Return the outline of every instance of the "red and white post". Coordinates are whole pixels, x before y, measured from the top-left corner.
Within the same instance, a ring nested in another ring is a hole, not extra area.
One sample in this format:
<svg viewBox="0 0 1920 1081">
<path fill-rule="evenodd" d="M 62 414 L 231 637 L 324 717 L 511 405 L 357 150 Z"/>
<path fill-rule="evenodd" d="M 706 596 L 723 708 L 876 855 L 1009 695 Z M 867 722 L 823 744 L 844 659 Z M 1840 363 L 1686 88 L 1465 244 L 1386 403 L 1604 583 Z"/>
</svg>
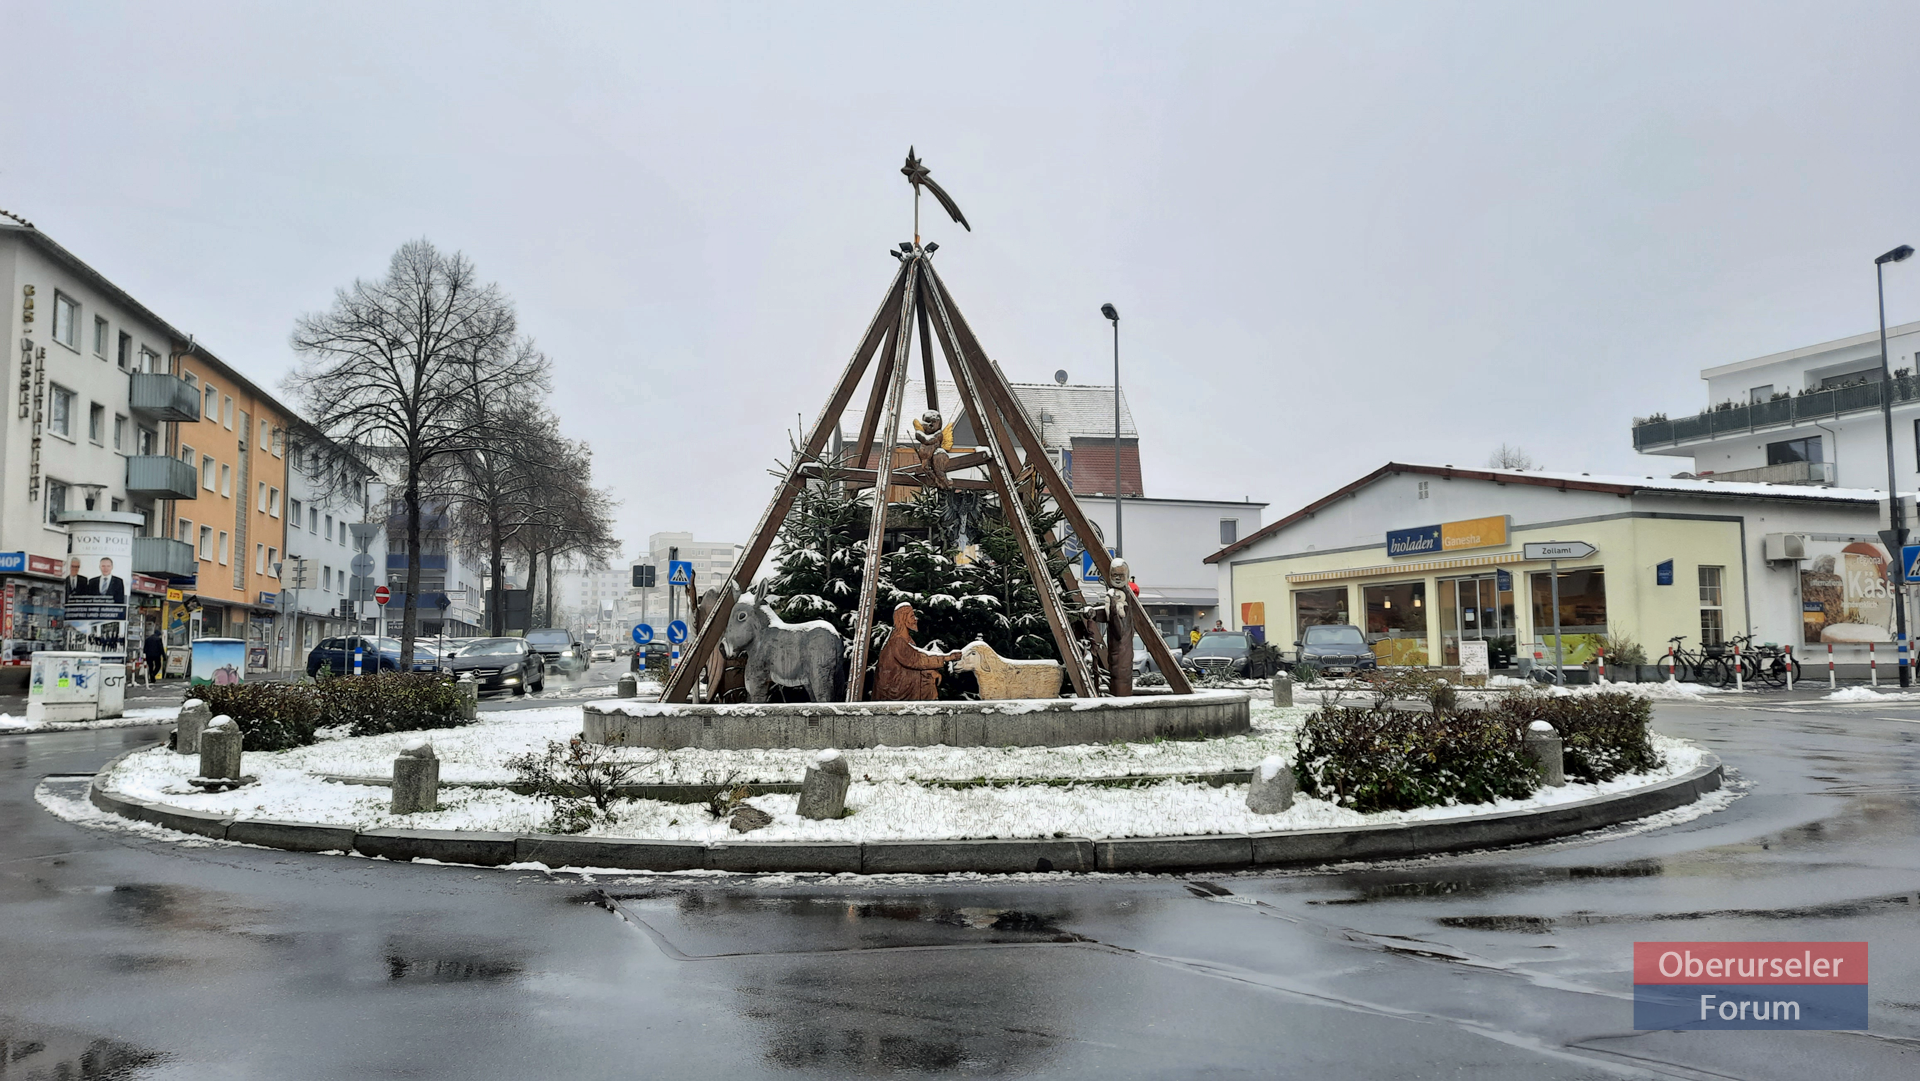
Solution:
<svg viewBox="0 0 1920 1081">
<path fill-rule="evenodd" d="M 1792 691 L 1794 683 L 1794 663 L 1792 646 L 1789 644 L 1784 646 L 1786 674 L 1786 690 Z"/>
<path fill-rule="evenodd" d="M 1668 669 L 1668 681 L 1673 682 L 1677 680 L 1677 667 L 1674 656 L 1674 647 L 1670 644 L 1666 659 L 1666 665 Z"/>
<path fill-rule="evenodd" d="M 1878 685 L 1877 678 L 1877 658 L 1875 644 L 1871 640 L 1868 644 L 1869 652 L 1870 685 L 1876 689 Z"/>
<path fill-rule="evenodd" d="M 1734 683 L 1736 692 L 1743 691 L 1743 668 L 1739 643 L 1735 641 L 1732 652 Z"/>
<path fill-rule="evenodd" d="M 1831 691 L 1837 689 L 1837 681 L 1834 661 L 1833 646 L 1830 642 L 1826 644 L 1828 661 L 1827 662 L 1829 677 L 1829 685 Z"/>
<path fill-rule="evenodd" d="M 1599 646 L 1596 650 L 1598 672 L 1598 679 L 1601 684 L 1606 683 L 1606 662 L 1604 648 Z"/>
</svg>

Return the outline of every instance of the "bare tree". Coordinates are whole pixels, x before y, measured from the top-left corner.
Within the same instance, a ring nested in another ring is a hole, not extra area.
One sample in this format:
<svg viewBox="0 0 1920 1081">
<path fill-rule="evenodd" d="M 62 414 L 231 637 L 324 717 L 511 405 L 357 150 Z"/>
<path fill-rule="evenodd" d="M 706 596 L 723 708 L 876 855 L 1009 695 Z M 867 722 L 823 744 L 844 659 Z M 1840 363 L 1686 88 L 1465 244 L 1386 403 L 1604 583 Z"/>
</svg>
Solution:
<svg viewBox="0 0 1920 1081">
<path fill-rule="evenodd" d="M 301 362 L 285 381 L 316 427 L 396 478 L 405 520 L 407 563 L 402 621 L 402 667 L 411 667 L 416 631 L 423 500 L 430 494 L 436 471 L 452 457 L 486 440 L 485 421 L 469 407 L 475 394 L 524 398 L 542 387 L 545 372 L 523 370 L 513 306 L 497 285 L 480 282 L 473 263 L 460 253 L 443 253 L 425 238 L 403 244 L 393 255 L 385 276 L 338 290 L 329 311 L 300 316 L 290 340 Z"/>
<path fill-rule="evenodd" d="M 1537 468 L 1536 463 L 1524 449 L 1517 446 L 1510 446 L 1503 442 L 1489 457 L 1487 464 L 1490 468 L 1523 471 L 1531 470 Z"/>
<path fill-rule="evenodd" d="M 505 402 L 476 388 L 469 403 L 489 437 L 485 442 L 468 447 L 457 456 L 449 491 L 455 507 L 454 528 L 461 543 L 486 553 L 490 582 L 488 598 L 489 633 L 497 636 L 505 633 L 504 588 L 508 554 L 521 547 L 522 534 L 533 526 L 547 492 L 555 482 L 554 474 L 569 467 L 556 417 L 546 408 L 523 402 Z M 545 360 L 523 342 L 524 367 L 545 369 Z"/>
<path fill-rule="evenodd" d="M 612 497 L 591 485 L 591 452 L 585 445 L 557 440 L 555 449 L 563 455 L 530 505 L 530 514 L 520 531 L 521 549 L 528 571 L 527 585 L 530 600 L 539 593 L 541 571 L 545 570 L 544 614 L 550 625 L 553 618 L 553 562 L 557 558 L 582 557 L 588 566 L 602 568 L 619 546 L 611 526 Z"/>
</svg>

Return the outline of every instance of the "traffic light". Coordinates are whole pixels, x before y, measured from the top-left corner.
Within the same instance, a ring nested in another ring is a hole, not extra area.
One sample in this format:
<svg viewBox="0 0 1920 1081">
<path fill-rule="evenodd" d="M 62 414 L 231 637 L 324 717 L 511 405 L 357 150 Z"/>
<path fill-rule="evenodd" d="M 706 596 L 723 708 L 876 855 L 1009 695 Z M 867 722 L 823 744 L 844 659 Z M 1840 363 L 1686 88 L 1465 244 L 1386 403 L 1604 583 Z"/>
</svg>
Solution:
<svg viewBox="0 0 1920 1081">
<path fill-rule="evenodd" d="M 654 588 L 656 580 L 656 568 L 652 565 L 634 565 L 632 569 L 632 584 L 634 588 Z"/>
</svg>

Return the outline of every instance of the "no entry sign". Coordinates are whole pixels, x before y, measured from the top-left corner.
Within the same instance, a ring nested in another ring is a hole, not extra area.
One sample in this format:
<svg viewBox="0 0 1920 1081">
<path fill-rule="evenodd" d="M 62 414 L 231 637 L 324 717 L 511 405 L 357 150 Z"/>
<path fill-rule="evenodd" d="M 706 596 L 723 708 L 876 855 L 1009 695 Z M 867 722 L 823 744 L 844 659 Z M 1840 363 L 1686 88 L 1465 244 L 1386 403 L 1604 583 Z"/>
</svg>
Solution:
<svg viewBox="0 0 1920 1081">
<path fill-rule="evenodd" d="M 389 589 L 386 585 L 379 585 L 374 591 L 373 595 L 377 604 L 383 607 L 388 604 L 391 595 Z"/>
</svg>

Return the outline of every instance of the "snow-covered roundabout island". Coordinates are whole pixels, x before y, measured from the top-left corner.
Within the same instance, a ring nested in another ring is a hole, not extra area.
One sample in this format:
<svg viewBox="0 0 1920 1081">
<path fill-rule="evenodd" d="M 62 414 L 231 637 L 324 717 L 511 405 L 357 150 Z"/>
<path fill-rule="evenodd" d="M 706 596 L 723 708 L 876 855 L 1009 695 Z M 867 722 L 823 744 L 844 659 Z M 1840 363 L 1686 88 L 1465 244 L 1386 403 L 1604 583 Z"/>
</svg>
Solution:
<svg viewBox="0 0 1920 1081">
<path fill-rule="evenodd" d="M 1029 746 L 869 746 L 844 750 L 851 778 L 844 817 L 814 821 L 795 812 L 801 780 L 817 752 L 810 747 L 745 749 L 605 747 L 594 750 L 630 766 L 611 817 L 601 816 L 581 833 L 555 834 L 551 805 L 514 788 L 519 777 L 507 761 L 571 739 L 583 730 L 582 706 L 485 713 L 471 726 L 353 738 L 338 736 L 288 751 L 246 754 L 246 772 L 259 781 L 230 792 L 204 792 L 189 784 L 199 760 L 159 746 L 111 761 L 92 782 L 92 802 L 117 815 L 230 842 L 454 863 L 670 871 L 877 873 L 1223 870 L 1413 856 L 1550 839 L 1685 808 L 1721 786 L 1720 763 L 1692 743 L 1655 735 L 1663 766 L 1603 783 L 1538 789 L 1530 798 L 1367 814 L 1301 794 L 1280 814 L 1256 814 L 1246 804 L 1252 771 L 1272 755 L 1291 761 L 1300 727 L 1312 709 L 1275 707 L 1234 694 L 1250 721 L 1244 732 L 1208 737 Z M 391 814 L 387 785 L 397 754 L 425 736 L 441 762 L 438 808 L 406 815 Z M 719 791 L 770 816 L 771 823 L 748 834 L 737 832 L 709 806 Z"/>
</svg>

